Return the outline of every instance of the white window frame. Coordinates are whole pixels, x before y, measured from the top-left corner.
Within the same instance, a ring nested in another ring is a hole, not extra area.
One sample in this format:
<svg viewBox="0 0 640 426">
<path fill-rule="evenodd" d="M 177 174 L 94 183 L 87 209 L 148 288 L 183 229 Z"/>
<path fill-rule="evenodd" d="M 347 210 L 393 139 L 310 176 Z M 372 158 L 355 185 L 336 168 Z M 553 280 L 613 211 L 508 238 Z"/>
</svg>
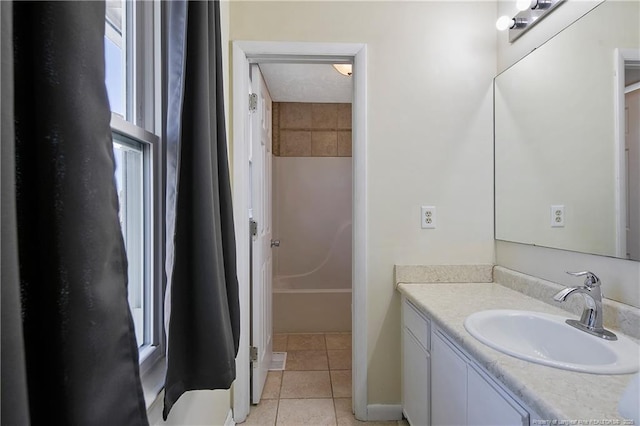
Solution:
<svg viewBox="0 0 640 426">
<path fill-rule="evenodd" d="M 162 132 L 161 39 L 161 5 L 159 0 L 143 1 L 127 1 L 127 10 L 125 26 L 127 56 L 125 77 L 127 82 L 126 101 L 126 118 L 112 113 L 111 120 L 112 133 L 140 142 L 144 148 L 144 192 L 148 215 L 145 219 L 145 246 L 149 251 L 145 253 L 145 276 L 149 286 L 145 301 L 149 308 L 145 320 L 145 328 L 150 325 L 149 344 L 142 346 L 139 353 L 140 371 L 144 396 L 147 408 L 153 403 L 163 388 L 166 370 L 166 340 L 164 330 L 164 294 L 166 283 L 164 267 L 165 247 L 165 220 L 164 161 L 165 157 L 163 142 L 160 136 Z"/>
</svg>

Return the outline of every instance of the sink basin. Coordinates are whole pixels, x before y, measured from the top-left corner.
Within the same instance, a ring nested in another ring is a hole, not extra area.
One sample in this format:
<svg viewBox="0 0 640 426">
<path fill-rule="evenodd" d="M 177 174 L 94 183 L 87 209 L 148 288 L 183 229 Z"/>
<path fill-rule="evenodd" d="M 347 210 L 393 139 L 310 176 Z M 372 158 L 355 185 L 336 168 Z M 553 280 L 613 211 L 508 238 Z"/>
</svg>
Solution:
<svg viewBox="0 0 640 426">
<path fill-rule="evenodd" d="M 640 347 L 632 340 L 619 335 L 616 341 L 605 340 L 574 328 L 565 323 L 566 317 L 535 312 L 512 310 L 489 310 L 475 313 L 467 317 L 464 323 L 466 330 L 479 341 L 497 350 L 512 356 L 532 362 L 562 369 L 597 374 L 626 374 L 638 371 L 640 360 Z"/>
</svg>

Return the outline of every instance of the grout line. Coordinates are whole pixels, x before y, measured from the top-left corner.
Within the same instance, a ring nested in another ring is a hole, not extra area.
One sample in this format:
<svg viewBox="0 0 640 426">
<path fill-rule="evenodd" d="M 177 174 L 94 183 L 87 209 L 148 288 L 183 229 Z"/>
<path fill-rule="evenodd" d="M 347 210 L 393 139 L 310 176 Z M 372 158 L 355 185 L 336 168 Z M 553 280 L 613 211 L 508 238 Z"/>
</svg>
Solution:
<svg viewBox="0 0 640 426">
<path fill-rule="evenodd" d="M 276 415 L 274 421 L 274 426 L 277 426 L 278 420 L 279 408 L 281 397 L 284 380 L 284 374 L 286 370 L 284 368 L 281 372 L 281 382 L 278 394 L 276 411 Z M 288 352 L 288 342 L 289 334 L 286 334 L 285 352 Z M 285 366 L 286 368 L 286 363 Z"/>
<path fill-rule="evenodd" d="M 335 398 L 333 390 L 333 386 L 332 379 L 330 363 L 329 364 L 328 348 L 326 342 L 326 333 L 323 337 L 325 341 L 325 353 L 327 360 L 330 387 L 331 391 L 331 395 L 334 413 L 334 417 L 335 425 L 337 426 L 338 422 L 337 410 L 336 405 Z"/>
<path fill-rule="evenodd" d="M 276 426 L 278 421 L 279 408 L 280 400 L 278 397 L 276 404 L 276 410 L 274 422 L 274 426 Z"/>
<path fill-rule="evenodd" d="M 332 398 L 333 405 L 334 409 L 334 415 L 335 423 L 337 426 L 338 422 L 337 411 L 336 405 L 335 398 Z"/>
<path fill-rule="evenodd" d="M 331 374 L 331 370 L 329 362 L 328 351 L 326 343 L 326 337 L 323 333 L 323 338 L 325 341 L 325 354 L 327 358 L 327 363 L 329 378 L 330 385 L 331 391 L 331 395 L 332 399 L 335 399 L 334 396 L 332 378 Z M 335 411 L 335 400 L 334 402 L 334 413 Z M 336 418 L 336 423 L 337 421 L 337 416 Z"/>
</svg>

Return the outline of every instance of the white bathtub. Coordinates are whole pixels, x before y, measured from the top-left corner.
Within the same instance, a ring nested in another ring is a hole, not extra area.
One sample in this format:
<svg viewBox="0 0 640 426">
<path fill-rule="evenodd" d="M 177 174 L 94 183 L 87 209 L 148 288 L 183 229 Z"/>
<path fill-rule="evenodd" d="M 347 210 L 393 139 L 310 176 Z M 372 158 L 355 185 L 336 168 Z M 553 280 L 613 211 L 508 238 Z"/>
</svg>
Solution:
<svg viewBox="0 0 640 426">
<path fill-rule="evenodd" d="M 273 295 L 273 327 L 275 333 L 334 332 L 342 332 L 351 331 L 352 321 L 351 311 L 352 295 L 351 289 L 279 289 L 274 286 Z"/>
<path fill-rule="evenodd" d="M 322 261 L 318 260 L 319 265 L 307 272 L 289 275 L 275 276 L 273 280 L 273 325 L 275 333 L 333 332 L 346 332 L 351 331 L 352 322 L 351 309 L 352 303 L 350 235 L 351 231 L 351 224 L 347 223 L 339 229 L 330 249 Z"/>
<path fill-rule="evenodd" d="M 274 157 L 273 237 L 281 241 L 279 247 L 273 251 L 273 324 L 275 332 L 345 332 L 351 330 L 352 224 L 352 158 L 340 157 Z"/>
</svg>

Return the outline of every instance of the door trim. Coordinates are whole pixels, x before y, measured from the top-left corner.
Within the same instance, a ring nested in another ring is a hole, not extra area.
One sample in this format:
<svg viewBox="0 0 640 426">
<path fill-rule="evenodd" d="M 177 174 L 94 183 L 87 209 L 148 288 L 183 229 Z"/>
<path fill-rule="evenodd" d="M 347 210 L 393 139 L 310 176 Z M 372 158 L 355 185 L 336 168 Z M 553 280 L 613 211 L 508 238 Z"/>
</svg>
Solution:
<svg viewBox="0 0 640 426">
<path fill-rule="evenodd" d="M 247 123 L 248 117 L 248 75 L 250 59 L 268 57 L 276 60 L 315 59 L 326 61 L 335 58 L 353 58 L 354 95 L 352 109 L 353 210 L 352 321 L 352 344 L 353 352 L 352 383 L 353 407 L 357 420 L 367 420 L 367 256 L 367 218 L 366 105 L 366 73 L 367 69 L 366 44 L 356 43 L 322 43 L 234 41 L 232 48 L 232 141 L 231 145 L 233 188 L 233 204 L 237 251 L 237 261 L 241 318 L 240 325 L 240 346 L 236 362 L 236 380 L 233 387 L 233 402 L 234 420 L 238 423 L 243 422 L 249 413 L 250 406 L 249 367 L 249 262 L 248 196 L 249 190 L 248 147 Z"/>
<path fill-rule="evenodd" d="M 626 259 L 627 248 L 626 233 L 627 216 L 626 201 L 627 186 L 626 181 L 625 140 L 625 61 L 640 61 L 640 49 L 624 49 L 616 48 L 614 54 L 615 67 L 614 78 L 614 116 L 616 121 L 614 137 L 615 141 L 615 172 L 616 184 L 615 189 L 616 219 L 616 257 Z"/>
</svg>

